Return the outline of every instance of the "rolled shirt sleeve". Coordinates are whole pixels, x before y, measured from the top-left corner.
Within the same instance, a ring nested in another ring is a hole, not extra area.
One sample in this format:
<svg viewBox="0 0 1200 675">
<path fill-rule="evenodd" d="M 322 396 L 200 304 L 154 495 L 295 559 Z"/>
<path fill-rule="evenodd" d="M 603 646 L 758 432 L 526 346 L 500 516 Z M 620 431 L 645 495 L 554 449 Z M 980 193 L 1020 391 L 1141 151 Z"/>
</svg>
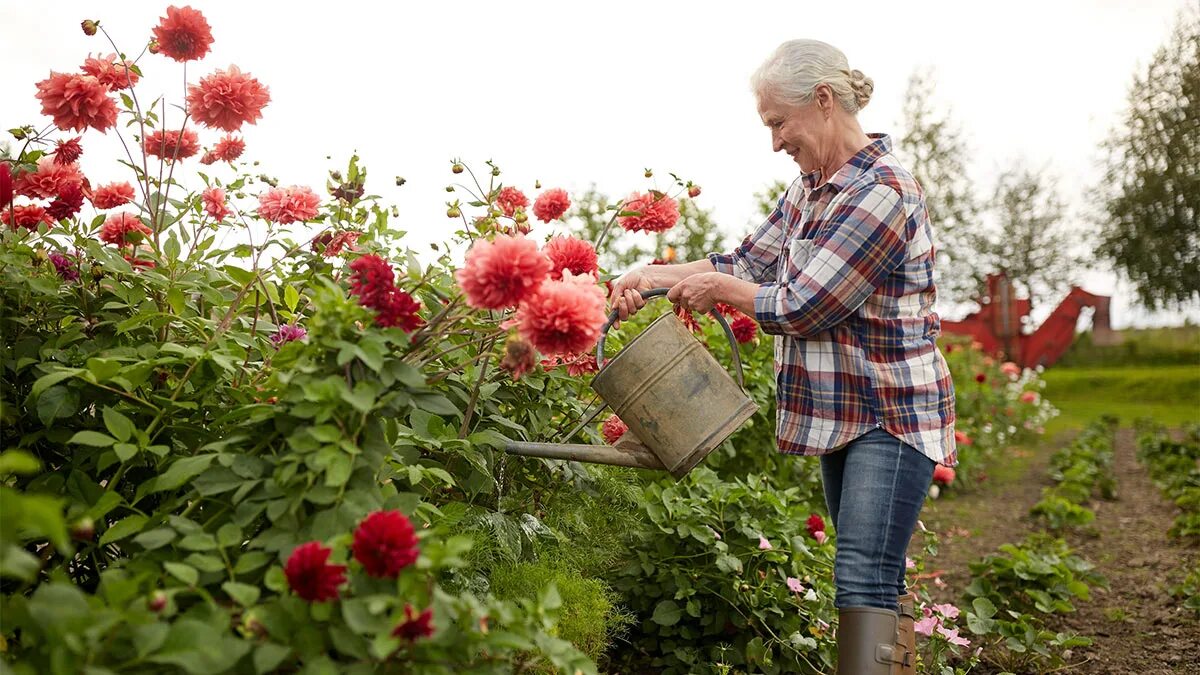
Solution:
<svg viewBox="0 0 1200 675">
<path fill-rule="evenodd" d="M 808 337 L 834 326 L 849 317 L 904 261 L 907 248 L 906 212 L 897 188 L 881 183 L 861 187 L 839 203 L 811 240 L 793 240 L 789 255 L 806 257 L 793 277 L 781 282 L 768 275 L 751 279 L 761 284 L 755 299 L 755 318 L 765 333 Z M 735 270 L 742 269 L 757 273 L 765 270 L 754 267 L 765 257 L 755 254 L 756 237 L 769 238 L 770 232 L 765 225 L 730 256 Z M 783 241 L 774 241 L 776 264 Z"/>
</svg>

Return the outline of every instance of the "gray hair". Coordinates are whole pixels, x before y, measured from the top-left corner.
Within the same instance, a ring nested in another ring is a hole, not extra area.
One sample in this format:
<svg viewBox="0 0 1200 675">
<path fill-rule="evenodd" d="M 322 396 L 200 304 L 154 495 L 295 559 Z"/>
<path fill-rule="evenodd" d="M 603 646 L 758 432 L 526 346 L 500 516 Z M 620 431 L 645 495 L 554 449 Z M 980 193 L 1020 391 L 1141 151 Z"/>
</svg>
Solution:
<svg viewBox="0 0 1200 675">
<path fill-rule="evenodd" d="M 873 80 L 858 70 L 850 70 L 846 56 L 840 50 L 824 42 L 808 39 L 799 39 L 783 42 L 751 77 L 751 86 L 756 95 L 770 94 L 782 103 L 790 105 L 804 105 L 813 101 L 816 85 L 827 84 L 848 114 L 855 114 L 868 104 L 874 87 Z"/>
</svg>

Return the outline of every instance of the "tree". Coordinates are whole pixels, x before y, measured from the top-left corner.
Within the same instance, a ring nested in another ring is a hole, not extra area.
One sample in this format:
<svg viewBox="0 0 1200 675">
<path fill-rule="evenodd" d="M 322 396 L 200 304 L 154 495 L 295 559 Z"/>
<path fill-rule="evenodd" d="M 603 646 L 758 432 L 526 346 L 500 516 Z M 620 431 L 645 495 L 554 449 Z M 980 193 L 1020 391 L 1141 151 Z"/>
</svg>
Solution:
<svg viewBox="0 0 1200 675">
<path fill-rule="evenodd" d="M 896 149 L 922 188 L 933 227 L 937 252 L 935 273 L 939 292 L 952 303 L 974 300 L 982 289 L 987 270 L 979 268 L 977 256 L 987 237 L 980 227 L 980 205 L 966 171 L 968 149 L 961 130 L 952 120 L 949 112 L 938 112 L 933 104 L 934 72 L 926 69 L 914 71 L 909 80 L 903 105 L 903 130 Z"/>
<path fill-rule="evenodd" d="M 1014 285 L 1018 294 L 1029 298 L 1033 307 L 1047 301 L 1057 300 L 1073 283 L 1075 270 L 1083 261 L 1069 251 L 1071 238 L 1065 226 L 1066 208 L 1058 193 L 1053 179 L 1046 170 L 1034 170 L 1017 163 L 1005 170 L 998 178 L 990 208 L 998 227 L 990 233 L 978 233 L 973 237 L 981 253 L 974 263 L 984 272 L 1003 272 Z"/>
<path fill-rule="evenodd" d="M 1200 299 L 1200 138 L 1200 13 L 1193 10 L 1181 14 L 1168 44 L 1159 49 L 1143 75 L 1135 76 L 1128 98 L 1129 107 L 1111 141 L 1107 144 L 1106 171 L 1102 191 L 1108 195 L 1103 207 L 1106 222 L 1097 252 L 1132 282 L 1142 303 L 1153 308 L 1175 306 Z"/>
</svg>

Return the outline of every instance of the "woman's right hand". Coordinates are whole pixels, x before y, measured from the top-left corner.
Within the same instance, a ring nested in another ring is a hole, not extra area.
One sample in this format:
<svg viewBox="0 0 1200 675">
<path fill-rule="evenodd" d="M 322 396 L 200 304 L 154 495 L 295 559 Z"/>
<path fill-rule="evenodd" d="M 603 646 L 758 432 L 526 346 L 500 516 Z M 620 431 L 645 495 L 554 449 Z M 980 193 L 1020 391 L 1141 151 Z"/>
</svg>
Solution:
<svg viewBox="0 0 1200 675">
<path fill-rule="evenodd" d="M 646 302 L 641 296 L 642 291 L 650 290 L 657 287 L 649 266 L 641 266 L 630 271 L 613 281 L 609 299 L 611 308 L 618 310 L 618 321 L 613 327 L 619 327 L 619 322 L 626 320 L 635 313 L 645 306 Z"/>
</svg>

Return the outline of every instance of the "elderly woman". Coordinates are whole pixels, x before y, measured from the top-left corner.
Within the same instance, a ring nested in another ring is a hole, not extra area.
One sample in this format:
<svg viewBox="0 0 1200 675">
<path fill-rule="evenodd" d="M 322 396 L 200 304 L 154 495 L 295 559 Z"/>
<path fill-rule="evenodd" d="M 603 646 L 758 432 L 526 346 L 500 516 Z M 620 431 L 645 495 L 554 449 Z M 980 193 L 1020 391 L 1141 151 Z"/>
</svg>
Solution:
<svg viewBox="0 0 1200 675">
<path fill-rule="evenodd" d="M 855 115 L 871 98 L 873 80 L 850 68 L 842 51 L 813 39 L 783 43 L 751 78 L 760 117 L 771 133 L 773 151 L 788 153 L 801 171 L 768 219 L 734 251 L 685 264 L 648 266 L 630 271 L 614 283 L 611 299 L 622 320 L 645 305 L 638 291 L 670 286 L 669 299 L 690 311 L 707 312 L 717 303 L 729 303 L 752 317 L 775 339 L 778 450 L 787 454 L 820 455 L 825 497 L 837 534 L 835 577 L 837 589 L 839 673 L 861 675 L 914 672 L 915 648 L 912 627 L 912 596 L 905 591 L 906 551 L 936 464 L 955 464 L 954 393 L 950 372 L 936 344 L 941 322 L 933 309 L 935 301 L 933 236 L 921 188 L 891 153 L 892 141 L 887 135 L 864 133 Z"/>
</svg>

